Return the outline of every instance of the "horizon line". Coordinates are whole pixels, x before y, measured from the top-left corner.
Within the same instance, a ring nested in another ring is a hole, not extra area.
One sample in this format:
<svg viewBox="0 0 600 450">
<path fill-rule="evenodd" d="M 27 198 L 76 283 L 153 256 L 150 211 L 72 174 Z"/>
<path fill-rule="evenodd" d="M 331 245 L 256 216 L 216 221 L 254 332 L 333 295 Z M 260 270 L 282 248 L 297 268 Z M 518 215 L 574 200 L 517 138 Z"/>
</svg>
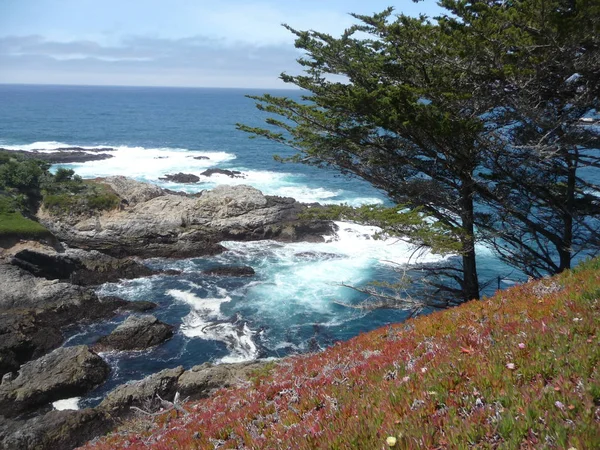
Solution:
<svg viewBox="0 0 600 450">
<path fill-rule="evenodd" d="M 179 86 L 157 85 L 121 85 L 117 84 L 113 85 L 109 84 L 80 84 L 58 83 L 24 83 L 0 82 L 0 86 L 37 86 L 60 87 L 73 87 L 122 88 L 149 88 L 172 89 L 212 89 L 259 90 L 302 90 L 301 88 L 295 87 L 272 87 L 268 88 L 264 87 L 215 86 Z"/>
</svg>

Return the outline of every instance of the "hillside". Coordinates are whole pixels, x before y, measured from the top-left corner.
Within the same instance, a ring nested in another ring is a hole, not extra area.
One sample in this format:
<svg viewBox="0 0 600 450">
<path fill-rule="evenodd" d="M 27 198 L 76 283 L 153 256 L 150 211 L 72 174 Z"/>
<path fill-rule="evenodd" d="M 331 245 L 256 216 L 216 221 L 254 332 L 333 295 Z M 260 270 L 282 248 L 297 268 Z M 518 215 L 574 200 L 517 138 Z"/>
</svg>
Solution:
<svg viewBox="0 0 600 450">
<path fill-rule="evenodd" d="M 238 388 L 218 391 L 214 396 L 155 417 L 143 415 L 123 425 L 120 431 L 84 448 L 101 450 L 119 448 L 187 449 L 206 448 L 304 449 L 457 448 L 530 448 L 585 449 L 600 448 L 600 260 L 596 259 L 560 276 L 518 286 L 483 301 L 474 301 L 455 308 L 370 332 L 316 354 L 286 358 L 255 377 L 254 381 Z"/>
</svg>

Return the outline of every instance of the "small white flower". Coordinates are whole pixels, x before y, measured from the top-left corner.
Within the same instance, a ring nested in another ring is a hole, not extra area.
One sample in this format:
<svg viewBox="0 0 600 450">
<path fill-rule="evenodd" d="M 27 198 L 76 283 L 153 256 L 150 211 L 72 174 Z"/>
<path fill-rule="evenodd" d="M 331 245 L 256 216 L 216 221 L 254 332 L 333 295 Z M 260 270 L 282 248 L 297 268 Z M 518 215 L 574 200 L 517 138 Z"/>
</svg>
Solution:
<svg viewBox="0 0 600 450">
<path fill-rule="evenodd" d="M 397 442 L 397 441 L 396 437 L 392 436 L 388 436 L 390 437 L 387 437 L 386 442 L 389 447 L 395 447 Z"/>
</svg>

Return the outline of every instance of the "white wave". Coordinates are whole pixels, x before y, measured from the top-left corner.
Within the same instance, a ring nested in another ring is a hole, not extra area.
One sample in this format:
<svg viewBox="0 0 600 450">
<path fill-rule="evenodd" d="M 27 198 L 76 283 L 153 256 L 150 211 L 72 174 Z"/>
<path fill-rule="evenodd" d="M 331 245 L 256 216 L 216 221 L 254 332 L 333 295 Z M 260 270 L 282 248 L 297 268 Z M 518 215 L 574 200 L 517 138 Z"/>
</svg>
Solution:
<svg viewBox="0 0 600 450">
<path fill-rule="evenodd" d="M 382 230 L 378 228 L 337 221 L 338 230 L 335 236 L 329 237 L 325 243 L 295 243 L 283 244 L 272 241 L 252 242 L 222 242 L 230 251 L 220 257 L 225 258 L 233 256 L 239 261 L 253 265 L 263 279 L 251 285 L 246 285 L 244 298 L 260 311 L 256 314 L 268 322 L 279 323 L 283 321 L 290 324 L 299 323 L 305 324 L 316 321 L 336 326 L 360 316 L 361 312 L 345 312 L 343 317 L 339 317 L 339 310 L 336 301 L 345 301 L 354 293 L 340 284 L 359 285 L 364 284 L 377 277 L 376 272 L 383 271 L 392 277 L 395 266 L 439 261 L 443 257 L 426 252 L 416 252 L 413 246 L 396 238 L 386 239 L 374 239 L 374 234 Z"/>
<path fill-rule="evenodd" d="M 231 297 L 217 298 L 201 298 L 190 292 L 173 289 L 166 292 L 168 295 L 191 306 L 195 310 L 215 319 L 223 318 L 220 311 L 220 304 L 231 301 Z"/>
<path fill-rule="evenodd" d="M 224 342 L 230 353 L 219 361 L 225 363 L 249 361 L 258 358 L 258 349 L 252 338 L 257 334 L 251 329 L 239 318 L 233 322 L 225 321 L 220 311 L 220 304 L 231 301 L 231 297 L 217 298 L 201 298 L 192 293 L 179 290 L 168 290 L 167 294 L 178 300 L 188 304 L 194 309 L 182 319 L 181 333 L 189 337 L 196 337 L 206 340 L 214 340 Z"/>
<path fill-rule="evenodd" d="M 381 227 L 362 225 L 348 222 L 336 221 L 338 229 L 334 236 L 326 237 L 327 242 L 326 247 L 353 258 L 370 258 L 378 261 L 379 263 L 397 265 L 430 263 L 441 261 L 445 257 L 434 254 L 427 250 L 418 250 L 414 245 L 399 237 L 391 237 L 375 239 L 375 235 L 382 232 Z"/>
<path fill-rule="evenodd" d="M 78 405 L 82 397 L 74 397 L 72 398 L 64 399 L 53 402 L 52 405 L 55 410 L 63 411 L 61 410 L 76 410 L 80 409 Z"/>
<path fill-rule="evenodd" d="M 89 150 L 99 148 L 113 148 L 108 145 L 86 146 L 76 145 L 70 144 L 54 141 L 39 141 L 30 144 L 10 145 L 0 144 L 1 147 L 8 150 L 36 151 L 46 151 L 50 152 L 62 148 L 67 148 L 76 147 Z"/>
<path fill-rule="evenodd" d="M 114 175 L 123 175 L 143 181 L 155 182 L 162 184 L 159 179 L 167 174 L 171 174 L 180 172 L 191 173 L 199 172 L 223 162 L 235 159 L 235 155 L 226 152 L 216 151 L 193 151 L 184 149 L 164 148 L 152 148 L 119 146 L 109 153 L 114 156 L 108 159 L 75 164 L 65 164 L 60 166 L 73 168 L 80 176 L 87 178 L 104 177 Z M 199 156 L 203 156 L 209 159 L 193 159 Z"/>
</svg>

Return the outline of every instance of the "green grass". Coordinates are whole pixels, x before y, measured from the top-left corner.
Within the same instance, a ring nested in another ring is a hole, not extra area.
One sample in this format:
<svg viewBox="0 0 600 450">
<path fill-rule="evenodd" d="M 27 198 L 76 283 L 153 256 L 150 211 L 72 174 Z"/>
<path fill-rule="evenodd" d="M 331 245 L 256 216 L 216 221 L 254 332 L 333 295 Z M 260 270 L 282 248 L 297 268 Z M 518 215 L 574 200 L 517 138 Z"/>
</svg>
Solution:
<svg viewBox="0 0 600 450">
<path fill-rule="evenodd" d="M 50 234 L 47 229 L 37 222 L 29 219 L 25 217 L 13 207 L 12 202 L 10 199 L 4 196 L 0 196 L 0 236 L 5 237 L 22 237 L 26 238 L 31 237 L 43 237 Z"/>
<path fill-rule="evenodd" d="M 600 449 L 600 259 L 595 259 L 559 276 L 516 286 L 485 300 L 468 302 L 458 307 L 382 328 L 331 347 L 320 353 L 287 358 L 239 388 L 219 390 L 213 397 L 185 405 L 188 415 L 178 415 L 173 411 L 157 417 L 146 431 L 133 433 L 126 430 L 141 429 L 138 422 L 126 423 L 119 432 L 85 447 L 103 450 L 123 448 L 136 449 L 288 449 L 387 449 L 387 437 L 395 437 L 397 449 Z"/>
</svg>

